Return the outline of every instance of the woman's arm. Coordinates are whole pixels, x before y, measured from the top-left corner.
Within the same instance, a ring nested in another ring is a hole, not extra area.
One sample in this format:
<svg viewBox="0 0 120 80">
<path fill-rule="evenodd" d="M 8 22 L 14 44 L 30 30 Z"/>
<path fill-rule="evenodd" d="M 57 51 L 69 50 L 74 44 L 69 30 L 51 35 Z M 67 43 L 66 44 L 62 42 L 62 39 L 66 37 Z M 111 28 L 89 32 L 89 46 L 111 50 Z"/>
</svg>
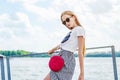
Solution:
<svg viewBox="0 0 120 80">
<path fill-rule="evenodd" d="M 48 54 L 52 54 L 53 53 L 57 50 L 60 49 L 60 44 L 58 45 L 50 50 L 49 49 Z"/>
<path fill-rule="evenodd" d="M 83 36 L 78 36 L 78 54 L 79 60 L 80 70 L 80 74 L 78 80 L 84 80 L 84 60 L 83 49 L 85 42 L 85 38 L 84 40 Z"/>
</svg>

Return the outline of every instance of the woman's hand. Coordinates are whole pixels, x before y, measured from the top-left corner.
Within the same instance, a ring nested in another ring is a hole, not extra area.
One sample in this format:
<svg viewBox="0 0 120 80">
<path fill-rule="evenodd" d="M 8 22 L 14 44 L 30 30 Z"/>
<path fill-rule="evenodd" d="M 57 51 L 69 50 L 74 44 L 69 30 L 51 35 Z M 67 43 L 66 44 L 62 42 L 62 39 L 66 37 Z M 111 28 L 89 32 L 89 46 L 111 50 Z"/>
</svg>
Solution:
<svg viewBox="0 0 120 80">
<path fill-rule="evenodd" d="M 50 54 L 54 53 L 54 50 L 52 49 L 48 51 L 48 54 Z"/>
<path fill-rule="evenodd" d="M 53 53 L 60 48 L 60 45 L 58 45 L 52 49 L 48 51 L 48 54 L 52 54 Z"/>
<path fill-rule="evenodd" d="M 84 74 L 82 72 L 79 76 L 78 80 L 84 80 Z"/>
</svg>

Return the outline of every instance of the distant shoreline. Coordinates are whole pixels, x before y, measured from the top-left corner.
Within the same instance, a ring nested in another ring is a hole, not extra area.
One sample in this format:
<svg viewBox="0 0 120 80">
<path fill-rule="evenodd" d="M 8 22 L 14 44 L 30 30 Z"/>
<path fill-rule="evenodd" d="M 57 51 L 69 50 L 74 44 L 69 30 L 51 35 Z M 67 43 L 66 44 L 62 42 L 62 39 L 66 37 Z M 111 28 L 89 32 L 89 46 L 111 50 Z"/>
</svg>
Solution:
<svg viewBox="0 0 120 80">
<path fill-rule="evenodd" d="M 0 54 L 5 56 L 14 57 L 42 57 L 42 58 L 46 57 L 50 57 L 51 56 L 46 53 L 47 52 L 39 53 L 31 52 L 23 50 L 18 50 L 16 51 L 0 51 Z M 91 53 L 87 53 L 86 52 L 85 57 L 112 57 L 112 53 L 110 52 L 92 52 Z M 115 56 L 118 57 L 120 57 L 120 50 L 119 52 L 115 52 Z M 76 53 L 73 55 L 76 57 L 78 57 L 78 54 Z"/>
</svg>

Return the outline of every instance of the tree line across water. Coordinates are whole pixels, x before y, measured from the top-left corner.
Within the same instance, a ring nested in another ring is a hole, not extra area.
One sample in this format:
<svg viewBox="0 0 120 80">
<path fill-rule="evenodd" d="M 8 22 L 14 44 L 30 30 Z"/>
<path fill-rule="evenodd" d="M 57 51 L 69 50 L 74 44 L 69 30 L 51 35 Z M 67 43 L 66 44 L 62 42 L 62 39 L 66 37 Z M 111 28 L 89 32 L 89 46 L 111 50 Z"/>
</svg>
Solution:
<svg viewBox="0 0 120 80">
<path fill-rule="evenodd" d="M 46 53 L 48 52 L 39 53 L 31 52 L 23 50 L 0 50 L 0 54 L 6 56 L 22 56 L 35 57 L 49 57 L 51 56 Z M 111 57 L 112 55 L 112 53 L 110 52 L 94 52 L 90 53 L 87 53 L 86 52 L 85 57 Z M 120 57 L 120 51 L 116 51 L 115 53 L 116 57 Z M 74 57 L 78 57 L 78 54 L 77 53 L 73 54 L 76 56 Z"/>
</svg>

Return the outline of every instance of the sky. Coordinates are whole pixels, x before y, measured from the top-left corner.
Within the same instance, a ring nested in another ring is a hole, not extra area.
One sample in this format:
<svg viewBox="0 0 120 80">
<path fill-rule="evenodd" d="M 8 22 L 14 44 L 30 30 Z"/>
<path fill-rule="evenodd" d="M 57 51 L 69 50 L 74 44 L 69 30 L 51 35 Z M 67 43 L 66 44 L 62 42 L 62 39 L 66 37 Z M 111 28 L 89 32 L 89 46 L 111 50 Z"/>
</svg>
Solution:
<svg viewBox="0 0 120 80">
<path fill-rule="evenodd" d="M 86 35 L 86 46 L 87 48 L 92 47 L 107 46 L 114 45 L 116 50 L 120 52 L 120 4 L 120 0 L 0 0 L 0 50 L 23 50 L 37 52 L 45 52 L 49 50 L 59 44 L 64 37 L 69 31 L 64 25 L 62 25 L 60 18 L 61 13 L 66 10 L 70 10 L 74 12 L 77 16 L 80 22 L 85 29 Z"/>
</svg>

